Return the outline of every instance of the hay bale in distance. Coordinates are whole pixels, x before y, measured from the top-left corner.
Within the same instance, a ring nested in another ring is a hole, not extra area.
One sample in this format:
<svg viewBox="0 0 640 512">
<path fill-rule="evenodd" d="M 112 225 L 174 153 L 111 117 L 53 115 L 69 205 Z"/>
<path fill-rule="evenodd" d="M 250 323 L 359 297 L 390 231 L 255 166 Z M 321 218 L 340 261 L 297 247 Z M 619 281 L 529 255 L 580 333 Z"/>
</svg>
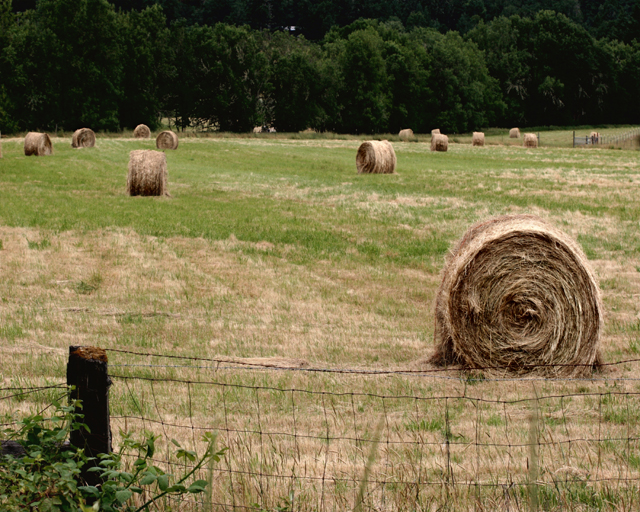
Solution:
<svg viewBox="0 0 640 512">
<path fill-rule="evenodd" d="M 538 146 L 538 139 L 536 135 L 537 134 L 530 133 L 526 133 L 524 134 L 523 145 L 524 147 L 533 148 L 537 148 Z"/>
<path fill-rule="evenodd" d="M 262 133 L 262 126 L 257 126 L 253 128 L 253 133 Z"/>
<path fill-rule="evenodd" d="M 472 139 L 472 145 L 475 146 L 484 146 L 485 138 L 484 133 L 482 132 L 473 132 Z"/>
<path fill-rule="evenodd" d="M 430 149 L 433 151 L 446 152 L 448 149 L 448 136 L 441 134 L 436 134 L 432 136 Z"/>
<path fill-rule="evenodd" d="M 137 125 L 133 132 L 134 137 L 137 138 L 143 138 L 147 139 L 150 138 L 151 132 L 148 126 L 147 126 L 143 124 L 138 124 L 140 125 Z"/>
<path fill-rule="evenodd" d="M 599 142 L 600 137 L 600 133 L 595 131 L 592 131 L 590 134 L 590 142 L 593 144 L 598 144 Z"/>
<path fill-rule="evenodd" d="M 135 150 L 130 152 L 130 157 L 128 169 L 127 186 L 127 194 L 131 196 L 158 196 L 169 195 L 167 184 L 168 173 L 167 168 L 166 155 L 162 152 L 151 150 Z"/>
<path fill-rule="evenodd" d="M 437 364 L 458 364 L 467 369 L 482 369 L 489 372 L 533 373 L 551 376 L 580 376 L 589 374 L 601 361 L 599 342 L 603 326 L 603 308 L 596 278 L 580 246 L 566 234 L 534 215 L 506 215 L 477 223 L 468 230 L 450 254 L 443 270 L 441 283 L 437 294 L 434 339 L 437 347 L 430 361 Z"/>
<path fill-rule="evenodd" d="M 432 136 L 441 134 L 440 129 L 433 129 L 431 132 L 431 134 Z"/>
<path fill-rule="evenodd" d="M 95 147 L 96 137 L 94 131 L 88 128 L 80 128 L 73 133 L 71 146 L 74 148 Z"/>
<path fill-rule="evenodd" d="M 178 148 L 178 136 L 174 132 L 170 131 L 163 131 L 157 136 L 156 141 L 156 147 L 159 149 L 170 149 L 174 150 Z"/>
<path fill-rule="evenodd" d="M 24 147 L 24 152 L 26 156 L 34 155 L 39 156 L 53 155 L 53 150 L 52 143 L 49 137 L 46 133 L 30 132 L 25 136 Z"/>
<path fill-rule="evenodd" d="M 520 131 L 518 127 L 510 129 L 509 136 L 511 138 L 520 138 Z"/>
<path fill-rule="evenodd" d="M 403 141 L 407 142 L 405 141 L 413 140 L 414 138 L 414 133 L 412 129 L 401 129 L 399 133 L 399 138 Z"/>
<path fill-rule="evenodd" d="M 357 152 L 356 159 L 356 165 L 358 174 L 391 174 L 395 173 L 397 161 L 395 152 L 392 145 L 386 140 L 381 141 L 366 141 L 361 144 Z"/>
</svg>

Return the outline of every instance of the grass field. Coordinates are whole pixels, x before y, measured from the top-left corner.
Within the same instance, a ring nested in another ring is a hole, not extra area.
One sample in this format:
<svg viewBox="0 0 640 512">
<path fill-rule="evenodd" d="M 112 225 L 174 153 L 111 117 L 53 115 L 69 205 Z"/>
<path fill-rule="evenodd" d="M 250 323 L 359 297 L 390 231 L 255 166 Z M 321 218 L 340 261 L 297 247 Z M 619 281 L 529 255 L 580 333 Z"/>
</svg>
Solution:
<svg viewBox="0 0 640 512">
<path fill-rule="evenodd" d="M 167 151 L 170 198 L 129 198 L 125 193 L 129 150 L 154 148 L 154 141 L 99 136 L 96 148 L 74 150 L 69 136 L 54 138 L 53 157 L 24 157 L 21 138 L 3 139 L 0 170 L 0 387 L 29 387 L 64 382 L 68 345 L 88 345 L 139 352 L 224 360 L 226 365 L 109 352 L 111 372 L 122 377 L 142 376 L 160 381 L 115 378 L 112 393 L 113 430 L 149 428 L 198 447 L 197 428 L 223 428 L 222 442 L 230 448 L 214 494 L 216 502 L 252 510 L 275 510 L 282 499 L 293 496 L 295 510 L 352 510 L 371 446 L 378 450 L 364 504 L 370 510 L 530 510 L 531 457 L 538 460 L 540 510 L 636 510 L 638 506 L 640 416 L 638 362 L 614 366 L 591 380 L 507 381 L 452 372 L 423 375 L 373 375 L 225 368 L 255 363 L 283 367 L 413 371 L 430 369 L 425 362 L 433 347 L 433 302 L 446 252 L 473 222 L 494 215 L 525 212 L 539 215 L 579 241 L 598 275 L 606 309 L 603 349 L 606 362 L 637 359 L 640 351 L 640 175 L 637 151 L 570 148 L 572 131 L 541 133 L 543 147 L 530 151 L 514 145 L 496 130 L 484 148 L 472 148 L 464 136 L 454 136 L 447 153 L 431 153 L 427 142 L 393 143 L 398 158 L 397 175 L 356 175 L 355 154 L 361 139 L 312 136 L 182 137 L 177 151 Z M 0 412 L 15 418 L 48 404 L 53 392 L 0 401 Z M 531 414 L 539 410 L 536 443 L 531 443 Z M 380 417 L 384 421 L 378 445 L 373 438 Z M 530 444 L 539 445 L 533 457 Z"/>
</svg>

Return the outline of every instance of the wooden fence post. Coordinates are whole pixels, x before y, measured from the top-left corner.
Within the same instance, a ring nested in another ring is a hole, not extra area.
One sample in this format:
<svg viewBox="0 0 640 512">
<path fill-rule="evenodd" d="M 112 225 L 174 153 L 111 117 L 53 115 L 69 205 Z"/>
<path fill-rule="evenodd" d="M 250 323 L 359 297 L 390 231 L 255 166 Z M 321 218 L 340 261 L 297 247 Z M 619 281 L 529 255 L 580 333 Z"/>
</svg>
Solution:
<svg viewBox="0 0 640 512">
<path fill-rule="evenodd" d="M 95 457 L 101 453 L 110 453 L 112 449 L 112 441 L 110 425 L 109 400 L 109 389 L 111 381 L 108 375 L 106 350 L 94 347 L 70 346 L 69 360 L 67 367 L 67 384 L 74 387 L 69 399 L 78 399 L 82 401 L 80 407 L 76 407 L 76 413 L 85 415 L 81 422 L 89 427 L 71 431 L 70 436 L 70 442 L 74 447 L 84 448 L 86 456 Z M 97 485 L 101 480 L 95 472 L 87 472 L 90 468 L 98 465 L 99 460 L 94 460 L 85 465 L 82 472 L 82 478 L 90 485 Z"/>
</svg>

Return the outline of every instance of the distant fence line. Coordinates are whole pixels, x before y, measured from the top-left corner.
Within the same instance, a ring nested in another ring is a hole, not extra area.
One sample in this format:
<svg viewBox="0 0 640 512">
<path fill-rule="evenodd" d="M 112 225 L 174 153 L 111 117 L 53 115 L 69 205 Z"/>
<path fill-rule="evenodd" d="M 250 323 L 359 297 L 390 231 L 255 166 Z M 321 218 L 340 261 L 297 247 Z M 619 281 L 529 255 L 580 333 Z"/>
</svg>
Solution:
<svg viewBox="0 0 640 512">
<path fill-rule="evenodd" d="M 635 128 L 620 135 L 602 135 L 597 132 L 597 135 L 576 136 L 576 132 L 573 130 L 573 147 L 580 146 L 586 146 L 590 145 L 599 146 L 609 145 L 618 146 L 626 145 L 634 141 L 640 139 L 640 128 Z"/>
<path fill-rule="evenodd" d="M 220 364 L 205 366 L 151 365 L 132 362 L 110 365 L 108 377 L 119 390 L 117 398 L 111 397 L 111 429 L 144 430 L 189 442 L 197 451 L 204 446 L 199 437 L 203 432 L 216 431 L 228 452 L 215 468 L 211 501 L 216 510 L 303 510 L 326 511 L 354 509 L 359 498 L 363 510 L 423 510 L 446 503 L 461 510 L 480 501 L 489 509 L 530 510 L 532 492 L 544 502 L 562 508 L 585 499 L 621 500 L 638 505 L 640 476 L 640 391 L 626 390 L 615 383 L 636 380 L 604 375 L 591 379 L 478 378 L 472 375 L 458 377 L 459 382 L 471 379 L 460 393 L 446 387 L 438 393 L 425 384 L 432 378 L 447 378 L 439 370 L 391 371 L 276 367 L 252 363 L 231 365 L 230 360 L 147 353 L 114 349 L 109 353 Z M 502 380 L 517 381 L 533 386 L 529 396 L 487 397 L 481 384 Z M 61 385 L 38 388 L 0 387 L 0 401 L 65 387 Z M 155 461 L 169 470 L 186 465 L 158 448 Z M 299 373 L 290 373 L 292 381 L 278 382 L 283 370 L 310 372 L 308 378 Z M 571 389 L 546 390 L 540 380 L 567 385 Z M 398 383 L 385 381 L 385 393 L 375 392 L 380 379 L 399 379 Z M 613 362 L 607 366 L 639 364 L 640 358 Z M 596 390 L 575 381 L 608 384 Z M 402 387 L 403 377 L 413 376 L 411 388 Z M 328 382 L 319 380 L 326 372 L 333 375 Z M 194 501 L 188 506 L 197 510 L 203 503 Z M 187 377 L 179 374 L 193 370 Z"/>
</svg>

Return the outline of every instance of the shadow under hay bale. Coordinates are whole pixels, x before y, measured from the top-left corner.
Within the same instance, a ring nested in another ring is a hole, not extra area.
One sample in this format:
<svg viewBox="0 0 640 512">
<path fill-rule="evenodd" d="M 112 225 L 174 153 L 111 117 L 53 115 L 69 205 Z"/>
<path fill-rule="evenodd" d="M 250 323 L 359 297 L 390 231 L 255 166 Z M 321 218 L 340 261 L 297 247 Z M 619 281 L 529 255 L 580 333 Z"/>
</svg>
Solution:
<svg viewBox="0 0 640 512">
<path fill-rule="evenodd" d="M 453 249 L 444 267 L 436 301 L 434 341 L 436 346 L 430 362 L 441 365 L 455 364 L 468 369 L 483 369 L 490 373 L 509 372 L 519 374 L 532 373 L 549 376 L 586 376 L 601 363 L 599 343 L 603 325 L 603 308 L 596 278 L 580 246 L 565 234 L 534 215 L 508 215 L 479 222 L 471 227 Z"/>
<path fill-rule="evenodd" d="M 520 131 L 518 127 L 510 129 L 509 136 L 511 138 L 520 138 Z"/>
<path fill-rule="evenodd" d="M 412 129 L 404 129 L 399 131 L 399 138 L 403 141 L 409 141 L 414 139 L 414 133 Z"/>
<path fill-rule="evenodd" d="M 357 152 L 356 159 L 356 163 L 358 174 L 391 174 L 395 173 L 397 161 L 395 152 L 392 145 L 387 140 L 382 141 L 368 141 L 361 144 Z"/>
<path fill-rule="evenodd" d="M 472 139 L 472 146 L 484 146 L 485 138 L 485 136 L 483 132 L 473 132 Z"/>
<path fill-rule="evenodd" d="M 176 150 L 178 147 L 178 135 L 171 131 L 163 131 L 157 136 L 156 141 L 156 147 L 159 149 L 167 149 Z"/>
<path fill-rule="evenodd" d="M 25 137 L 24 144 L 24 152 L 26 156 L 36 155 L 37 156 L 45 156 L 53 154 L 53 150 L 52 143 L 49 137 L 46 133 L 29 132 Z"/>
<path fill-rule="evenodd" d="M 143 138 L 147 139 L 150 138 L 151 131 L 150 131 L 149 127 L 143 124 L 141 124 L 135 127 L 133 134 L 135 138 Z"/>
<path fill-rule="evenodd" d="M 448 151 L 448 136 L 440 134 L 436 134 L 432 136 L 430 149 L 433 151 L 445 152 Z"/>
<path fill-rule="evenodd" d="M 538 146 L 538 139 L 536 135 L 537 134 L 529 133 L 525 133 L 524 135 L 523 142 L 523 146 L 529 148 L 537 148 Z"/>
<path fill-rule="evenodd" d="M 151 150 L 135 150 L 130 152 L 130 159 L 128 168 L 127 187 L 127 194 L 131 196 L 158 196 L 169 195 L 167 184 L 168 173 L 167 168 L 166 155 L 162 152 Z"/>
<path fill-rule="evenodd" d="M 72 137 L 72 141 L 71 146 L 75 148 L 95 147 L 96 137 L 94 131 L 88 128 L 82 128 L 75 131 Z"/>
</svg>

